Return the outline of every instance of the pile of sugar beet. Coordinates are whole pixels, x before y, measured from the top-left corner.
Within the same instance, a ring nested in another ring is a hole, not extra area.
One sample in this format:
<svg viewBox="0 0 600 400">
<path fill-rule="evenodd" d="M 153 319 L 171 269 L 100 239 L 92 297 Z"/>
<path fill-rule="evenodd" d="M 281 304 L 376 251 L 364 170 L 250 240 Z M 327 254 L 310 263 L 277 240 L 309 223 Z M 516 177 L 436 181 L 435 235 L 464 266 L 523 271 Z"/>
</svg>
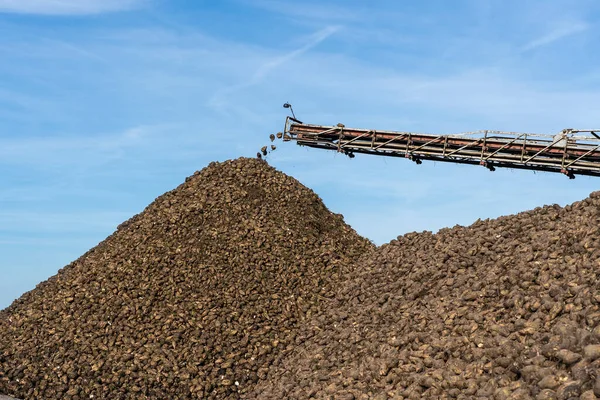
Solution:
<svg viewBox="0 0 600 400">
<path fill-rule="evenodd" d="M 408 234 L 376 249 L 344 223 L 342 216 L 329 212 L 316 194 L 259 159 L 241 159 L 208 165 L 176 189 L 160 197 L 143 212 L 121 225 L 113 235 L 0 312 L 0 393 L 27 399 L 140 399 L 193 398 L 222 399 L 417 399 L 421 398 L 496 399 L 595 399 L 600 393 L 600 192 L 567 207 L 547 206 L 512 216 L 476 222 L 471 226 Z"/>
</svg>

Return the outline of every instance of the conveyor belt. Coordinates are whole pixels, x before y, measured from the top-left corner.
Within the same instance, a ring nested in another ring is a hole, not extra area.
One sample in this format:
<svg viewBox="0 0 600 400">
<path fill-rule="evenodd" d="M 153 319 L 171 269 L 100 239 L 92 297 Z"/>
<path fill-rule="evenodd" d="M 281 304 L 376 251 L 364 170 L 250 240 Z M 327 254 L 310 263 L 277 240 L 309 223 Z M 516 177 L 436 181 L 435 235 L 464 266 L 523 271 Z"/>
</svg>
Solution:
<svg viewBox="0 0 600 400">
<path fill-rule="evenodd" d="M 582 130 L 566 129 L 555 135 L 547 135 L 484 130 L 454 135 L 441 135 L 349 128 L 342 125 L 328 126 L 305 124 L 291 117 L 287 117 L 284 140 L 295 140 L 298 145 L 341 152 L 353 157 L 357 153 L 407 158 L 419 164 L 424 160 L 481 165 L 493 171 L 497 167 L 533 170 L 562 173 L 572 178 L 576 175 L 600 176 L 600 137 L 595 133 L 600 130 L 588 129 Z"/>
</svg>

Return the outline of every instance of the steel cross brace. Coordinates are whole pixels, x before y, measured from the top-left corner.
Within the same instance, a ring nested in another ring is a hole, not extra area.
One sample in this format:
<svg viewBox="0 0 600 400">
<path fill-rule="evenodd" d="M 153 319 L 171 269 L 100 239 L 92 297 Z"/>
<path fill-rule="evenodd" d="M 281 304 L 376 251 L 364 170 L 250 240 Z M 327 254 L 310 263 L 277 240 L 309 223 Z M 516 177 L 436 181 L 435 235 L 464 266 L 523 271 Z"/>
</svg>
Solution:
<svg viewBox="0 0 600 400">
<path fill-rule="evenodd" d="M 526 134 L 521 134 L 516 138 L 507 143 L 495 151 L 484 158 L 484 161 L 487 161 L 488 159 L 496 154 L 505 148 L 517 141 L 520 137 L 525 135 Z"/>
<path fill-rule="evenodd" d="M 374 150 L 376 150 L 390 143 L 399 139 L 401 139 L 407 136 L 407 135 L 405 132 L 404 134 L 398 135 L 398 136 L 391 139 L 375 147 Z"/>
<path fill-rule="evenodd" d="M 564 168 L 568 168 L 569 167 L 586 156 L 599 149 L 600 149 L 600 145 L 598 145 L 582 155 L 565 166 Z"/>
<path fill-rule="evenodd" d="M 356 137 L 345 143 L 342 143 L 341 138 L 340 141 L 340 149 L 343 148 L 349 144 L 359 139 L 368 135 L 369 135 L 370 132 L 369 132 L 362 134 Z"/>
<path fill-rule="evenodd" d="M 525 164 L 526 164 L 537 156 L 556 144 L 565 138 L 561 136 L 558 140 L 555 140 L 550 144 L 523 162 Z"/>
<path fill-rule="evenodd" d="M 466 148 L 478 143 L 482 141 L 484 139 L 480 138 L 460 148 L 450 152 L 445 155 L 449 156 L 458 152 L 465 149 Z"/>
</svg>

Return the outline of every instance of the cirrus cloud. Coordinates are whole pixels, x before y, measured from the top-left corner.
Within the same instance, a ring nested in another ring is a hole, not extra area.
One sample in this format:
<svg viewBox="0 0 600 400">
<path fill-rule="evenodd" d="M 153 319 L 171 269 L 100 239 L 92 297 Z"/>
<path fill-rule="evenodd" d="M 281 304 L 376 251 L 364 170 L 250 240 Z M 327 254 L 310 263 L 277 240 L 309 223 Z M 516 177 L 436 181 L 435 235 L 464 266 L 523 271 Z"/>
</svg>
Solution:
<svg viewBox="0 0 600 400">
<path fill-rule="evenodd" d="M 146 1 L 144 0 L 0 0 L 0 13 L 36 14 L 47 15 L 77 15 L 98 14 L 107 12 L 124 11 L 139 7 Z"/>
</svg>

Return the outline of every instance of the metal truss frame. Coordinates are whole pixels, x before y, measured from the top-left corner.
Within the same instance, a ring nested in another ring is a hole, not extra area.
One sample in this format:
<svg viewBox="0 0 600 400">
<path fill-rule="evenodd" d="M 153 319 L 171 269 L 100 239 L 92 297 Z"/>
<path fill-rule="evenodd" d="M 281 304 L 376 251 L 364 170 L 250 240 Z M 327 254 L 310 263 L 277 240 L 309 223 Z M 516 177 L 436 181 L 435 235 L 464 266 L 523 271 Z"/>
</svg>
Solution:
<svg viewBox="0 0 600 400">
<path fill-rule="evenodd" d="M 536 134 L 487 130 L 463 133 L 454 135 L 441 135 L 407 132 L 346 128 L 342 123 L 335 126 L 326 126 L 305 124 L 295 118 L 286 117 L 284 140 L 295 141 L 298 145 L 341 152 L 352 157 L 356 153 L 407 158 L 420 164 L 424 160 L 480 165 L 493 171 L 497 167 L 562 173 L 573 179 L 577 175 L 600 176 L 600 137 L 597 133 L 600 129 L 566 129 L 555 135 Z"/>
</svg>

